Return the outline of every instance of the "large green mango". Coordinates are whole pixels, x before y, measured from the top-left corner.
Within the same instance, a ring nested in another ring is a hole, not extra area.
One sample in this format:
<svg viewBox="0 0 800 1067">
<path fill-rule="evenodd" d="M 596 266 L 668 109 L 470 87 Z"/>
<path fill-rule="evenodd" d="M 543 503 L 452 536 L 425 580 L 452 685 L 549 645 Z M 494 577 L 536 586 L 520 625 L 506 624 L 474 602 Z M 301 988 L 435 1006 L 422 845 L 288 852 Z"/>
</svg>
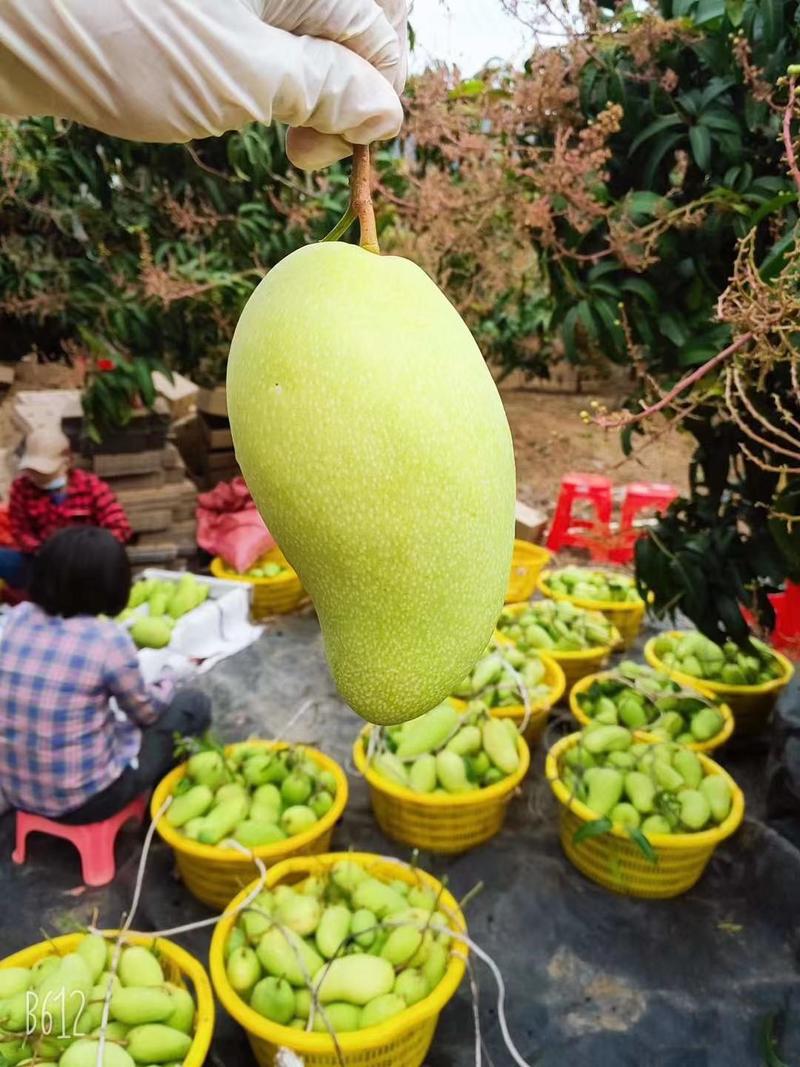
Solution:
<svg viewBox="0 0 800 1067">
<path fill-rule="evenodd" d="M 363 717 L 375 723 L 402 722 L 428 711 L 453 691 L 485 649 L 502 606 L 509 575 L 514 532 L 515 478 L 512 442 L 501 400 L 476 343 L 452 305 L 422 270 L 402 257 L 379 256 L 353 245 L 335 242 L 308 246 L 287 257 L 264 278 L 246 304 L 233 338 L 228 367 L 227 402 L 238 462 L 261 513 L 314 601 L 333 675 L 342 697 Z"/>
</svg>

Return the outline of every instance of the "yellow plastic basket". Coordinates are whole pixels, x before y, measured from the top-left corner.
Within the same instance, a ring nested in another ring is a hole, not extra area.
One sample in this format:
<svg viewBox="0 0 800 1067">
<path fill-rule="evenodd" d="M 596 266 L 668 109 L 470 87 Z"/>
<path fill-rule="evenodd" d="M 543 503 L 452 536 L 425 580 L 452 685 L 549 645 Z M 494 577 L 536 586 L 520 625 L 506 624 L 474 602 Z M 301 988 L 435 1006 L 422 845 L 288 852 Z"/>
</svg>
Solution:
<svg viewBox="0 0 800 1067">
<path fill-rule="evenodd" d="M 547 549 L 527 541 L 518 539 L 514 541 L 511 572 L 505 600 L 506 603 L 516 603 L 528 600 L 535 592 L 537 580 L 542 569 L 551 558 L 551 553 Z"/>
<path fill-rule="evenodd" d="M 277 563 L 289 569 L 274 577 L 253 577 L 231 570 L 220 557 L 214 557 L 209 568 L 214 577 L 228 581 L 246 582 L 253 586 L 252 617 L 257 620 L 276 614 L 285 614 L 294 611 L 303 601 L 307 595 L 296 573 L 290 566 L 280 549 L 275 547 L 258 560 L 255 566 L 261 567 L 268 563 Z"/>
<path fill-rule="evenodd" d="M 723 725 L 719 732 L 705 742 L 696 741 L 684 745 L 695 752 L 710 752 L 722 746 L 728 741 L 734 730 L 734 717 L 729 707 L 720 701 L 715 694 L 695 681 L 689 686 L 685 686 L 706 699 L 714 702 L 723 719 Z M 582 678 L 570 692 L 569 702 L 571 713 L 581 726 L 587 726 L 592 720 L 581 708 L 578 698 L 580 694 L 586 692 L 596 680 L 601 680 L 607 677 L 610 672 L 602 672 Z M 654 737 L 645 729 L 634 731 L 634 736 L 639 740 L 658 742 L 659 738 Z"/>
<path fill-rule="evenodd" d="M 205 970 L 199 961 L 182 948 L 169 940 L 142 933 L 125 932 L 125 940 L 131 943 L 148 947 L 158 955 L 168 981 L 185 988 L 190 987 L 196 1006 L 193 1040 L 191 1047 L 183 1062 L 183 1067 L 201 1067 L 205 1062 L 213 1035 L 215 1018 L 215 1006 L 210 982 Z M 72 933 L 30 946 L 0 961 L 0 969 L 15 967 L 30 968 L 40 959 L 55 952 L 60 956 L 75 951 L 84 934 Z M 104 936 L 115 939 L 119 931 L 104 931 Z"/>
<path fill-rule="evenodd" d="M 546 650 L 546 654 L 556 661 L 563 671 L 565 678 L 565 690 L 568 694 L 576 682 L 587 675 L 598 672 L 604 665 L 613 651 L 621 645 L 621 639 L 619 635 L 613 645 L 601 646 L 585 650 L 575 651 L 559 651 L 551 649 Z M 523 613 L 528 604 L 521 604 L 508 605 L 506 611 L 514 615 Z M 496 631 L 504 640 L 508 641 L 502 631 Z"/>
<path fill-rule="evenodd" d="M 700 680 L 702 686 L 727 704 L 733 715 L 737 737 L 754 735 L 765 729 L 782 690 L 787 686 L 794 673 L 794 667 L 787 658 L 775 650 L 771 649 L 784 671 L 780 677 L 759 685 L 730 685 L 706 679 L 701 680 L 667 666 L 654 652 L 657 637 L 653 637 L 645 644 L 644 657 L 651 666 L 668 674 L 683 685 L 696 685 Z M 681 631 L 669 631 L 670 636 L 676 637 L 681 636 Z"/>
<path fill-rule="evenodd" d="M 162 818 L 157 824 L 157 832 L 174 851 L 177 865 L 183 883 L 192 895 L 211 908 L 221 911 L 239 891 L 253 880 L 257 873 L 255 863 L 235 850 L 200 844 L 187 838 Z M 331 809 L 308 830 L 276 843 L 255 848 L 253 853 L 268 866 L 297 855 L 311 855 L 328 851 L 335 825 L 342 816 L 348 797 L 348 783 L 344 772 L 334 760 L 315 749 L 302 746 L 305 754 L 322 768 L 333 774 L 338 785 Z M 182 764 L 165 777 L 156 788 L 151 799 L 151 815 L 153 819 L 186 772 L 186 764 Z M 227 747 L 228 754 L 240 747 L 261 747 L 278 750 L 290 747 L 284 743 L 265 741 L 249 741 Z"/>
<path fill-rule="evenodd" d="M 517 771 L 491 786 L 467 793 L 442 796 L 416 793 L 390 781 L 375 772 L 368 764 L 364 746 L 371 729 L 368 725 L 353 745 L 353 757 L 357 768 L 367 781 L 374 814 L 383 832 L 395 840 L 409 846 L 445 854 L 454 854 L 464 852 L 487 841 L 502 829 L 508 805 L 529 768 L 531 755 L 524 738 L 518 738 L 520 761 Z"/>
<path fill-rule="evenodd" d="M 557 600 L 566 600 L 580 608 L 601 612 L 618 630 L 624 648 L 630 647 L 636 640 L 640 631 L 646 606 L 643 601 L 619 603 L 611 601 L 593 601 L 554 592 L 548 583 L 549 572 L 545 571 L 538 579 L 537 588 L 547 598 Z"/>
<path fill-rule="evenodd" d="M 454 942 L 447 971 L 438 986 L 424 999 L 388 1021 L 362 1031 L 343 1033 L 337 1037 L 341 1059 L 337 1055 L 332 1038 L 328 1034 L 300 1031 L 274 1023 L 254 1011 L 236 994 L 228 982 L 224 959 L 224 948 L 235 919 L 233 914 L 222 918 L 215 928 L 210 949 L 210 968 L 215 991 L 224 1008 L 246 1030 L 258 1067 L 273 1067 L 278 1049 L 285 1048 L 293 1050 L 307 1067 L 421 1067 L 432 1041 L 440 1013 L 455 993 L 463 978 L 466 964 L 466 947 Z M 323 871 L 342 859 L 360 864 L 372 875 L 385 881 L 400 880 L 412 885 L 423 885 L 432 889 L 439 899 L 441 909 L 451 921 L 454 929 L 466 932 L 466 923 L 455 899 L 435 878 L 416 868 L 372 854 L 350 852 L 289 860 L 274 867 L 268 872 L 267 887 L 271 888 L 283 882 L 296 882 Z M 235 898 L 234 907 L 246 898 L 252 886 Z"/>
<path fill-rule="evenodd" d="M 724 776 L 730 785 L 733 799 L 731 811 L 725 821 L 715 828 L 691 834 L 647 835 L 658 858 L 657 864 L 650 863 L 622 829 L 614 828 L 606 834 L 574 843 L 574 834 L 583 824 L 596 820 L 596 815 L 583 803 L 572 795 L 559 776 L 559 766 L 567 751 L 580 741 L 580 733 L 574 733 L 557 742 L 546 756 L 546 776 L 560 806 L 560 839 L 565 853 L 576 868 L 596 883 L 616 893 L 645 898 L 670 898 L 688 891 L 700 878 L 716 847 L 738 829 L 744 814 L 744 795 L 735 782 L 719 765 L 702 753 L 698 756 L 706 772 Z"/>
<path fill-rule="evenodd" d="M 547 653 L 538 654 L 545 668 L 543 683 L 548 685 L 549 692 L 537 700 L 531 701 L 529 719 L 523 737 L 531 749 L 539 743 L 545 729 L 551 710 L 564 696 L 566 683 L 564 673 L 558 663 Z M 525 717 L 525 705 L 510 705 L 503 707 L 489 708 L 491 716 L 502 719 L 507 718 L 512 720 L 519 729 Z M 465 710 L 468 702 L 451 696 L 450 702 L 460 710 Z M 495 636 L 499 643 L 514 644 L 497 632 Z"/>
</svg>

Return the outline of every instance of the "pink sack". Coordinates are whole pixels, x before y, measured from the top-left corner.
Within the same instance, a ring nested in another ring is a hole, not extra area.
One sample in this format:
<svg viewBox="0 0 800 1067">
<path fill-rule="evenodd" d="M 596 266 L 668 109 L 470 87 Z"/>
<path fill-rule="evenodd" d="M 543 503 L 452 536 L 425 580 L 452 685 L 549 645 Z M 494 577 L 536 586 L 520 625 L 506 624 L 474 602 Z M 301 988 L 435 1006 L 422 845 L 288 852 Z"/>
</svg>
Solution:
<svg viewBox="0 0 800 1067">
<path fill-rule="evenodd" d="M 268 551 L 275 546 L 275 542 L 257 510 L 243 478 L 237 478 L 229 483 L 220 483 L 211 491 L 198 496 L 197 519 L 197 541 L 201 548 L 213 555 L 221 557 L 228 566 L 240 573 L 246 572 Z"/>
</svg>

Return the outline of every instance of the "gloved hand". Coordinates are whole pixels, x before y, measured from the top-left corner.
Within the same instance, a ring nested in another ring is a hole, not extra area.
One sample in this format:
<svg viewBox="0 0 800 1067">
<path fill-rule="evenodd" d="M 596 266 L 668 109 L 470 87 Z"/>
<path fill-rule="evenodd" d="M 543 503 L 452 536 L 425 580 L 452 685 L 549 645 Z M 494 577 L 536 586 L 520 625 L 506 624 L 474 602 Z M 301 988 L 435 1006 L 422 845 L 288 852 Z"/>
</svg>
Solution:
<svg viewBox="0 0 800 1067">
<path fill-rule="evenodd" d="M 397 135 L 403 117 L 399 97 L 405 82 L 407 57 L 406 34 L 407 0 L 4 0 L 0 5 L 0 113 L 16 118 L 46 114 L 75 120 L 112 135 L 140 141 L 178 143 L 238 129 L 250 121 L 280 121 L 292 127 L 286 147 L 291 161 L 306 169 L 324 166 L 351 153 L 347 142 L 363 144 Z"/>
</svg>

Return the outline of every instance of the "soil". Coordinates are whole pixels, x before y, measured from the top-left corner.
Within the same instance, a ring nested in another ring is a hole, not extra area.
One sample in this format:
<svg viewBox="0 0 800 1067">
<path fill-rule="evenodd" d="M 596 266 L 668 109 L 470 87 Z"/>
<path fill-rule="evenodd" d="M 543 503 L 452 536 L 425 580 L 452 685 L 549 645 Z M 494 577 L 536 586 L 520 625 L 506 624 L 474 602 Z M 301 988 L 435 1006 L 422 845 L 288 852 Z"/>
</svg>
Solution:
<svg viewBox="0 0 800 1067">
<path fill-rule="evenodd" d="M 687 486 L 688 463 L 692 450 L 691 438 L 673 430 L 654 440 L 640 437 L 635 456 L 627 459 L 623 456 L 618 431 L 606 431 L 594 425 L 585 426 L 579 412 L 590 409 L 591 400 L 595 400 L 611 411 L 618 407 L 619 394 L 576 395 L 547 393 L 524 387 L 501 387 L 501 393 L 511 428 L 514 442 L 517 468 L 518 498 L 529 505 L 551 509 L 557 496 L 561 477 L 567 472 L 602 473 L 610 477 L 618 488 L 632 481 L 666 482 L 682 490 Z"/>
</svg>

